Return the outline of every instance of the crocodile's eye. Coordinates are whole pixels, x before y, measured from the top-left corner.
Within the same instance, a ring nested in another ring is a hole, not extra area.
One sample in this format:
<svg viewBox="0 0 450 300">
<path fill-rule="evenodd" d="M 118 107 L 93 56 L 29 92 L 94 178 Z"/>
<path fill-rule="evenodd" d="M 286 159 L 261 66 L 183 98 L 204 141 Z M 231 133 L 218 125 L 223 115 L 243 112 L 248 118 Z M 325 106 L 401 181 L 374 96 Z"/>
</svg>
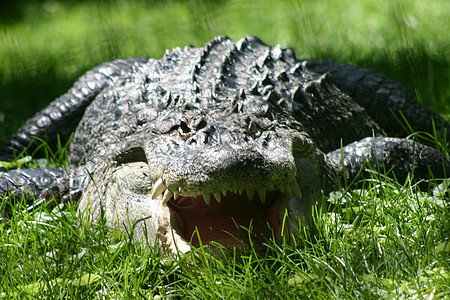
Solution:
<svg viewBox="0 0 450 300">
<path fill-rule="evenodd" d="M 180 136 L 184 141 L 188 139 L 192 136 L 192 132 L 191 129 L 186 122 L 182 120 L 180 123 L 179 128 L 178 128 Z"/>
</svg>

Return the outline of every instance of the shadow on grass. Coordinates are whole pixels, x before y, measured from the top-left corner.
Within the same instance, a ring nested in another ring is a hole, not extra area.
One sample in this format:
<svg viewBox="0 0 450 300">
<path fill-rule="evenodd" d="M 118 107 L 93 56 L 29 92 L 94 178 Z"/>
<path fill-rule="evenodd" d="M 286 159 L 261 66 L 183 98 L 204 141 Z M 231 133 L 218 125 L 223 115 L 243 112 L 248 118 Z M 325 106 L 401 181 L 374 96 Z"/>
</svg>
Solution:
<svg viewBox="0 0 450 300">
<path fill-rule="evenodd" d="M 442 48 L 437 51 L 438 55 L 430 54 L 425 49 L 415 48 L 406 48 L 392 54 L 388 48 L 384 54 L 383 51 L 373 51 L 372 55 L 367 55 L 363 57 L 359 55 L 346 54 L 345 57 L 351 59 L 351 62 L 342 61 L 342 50 L 330 49 L 319 49 L 315 50 L 317 57 L 312 57 L 318 59 L 330 59 L 339 63 L 347 63 L 366 68 L 375 70 L 398 82 L 406 88 L 411 94 L 415 96 L 419 95 L 425 105 L 430 107 L 439 114 L 450 114 L 450 107 L 448 101 L 450 91 L 448 87 L 449 81 L 449 62 L 446 58 L 446 50 Z M 352 53 L 358 51 L 358 49 L 351 49 Z"/>
<path fill-rule="evenodd" d="M 26 69 L 20 76 L 11 76 L 7 78 L 0 75 L 0 90 L 1 99 L 0 104 L 0 143 L 9 136 L 21 125 L 29 118 L 37 112 L 47 106 L 51 101 L 59 96 L 69 89 L 77 78 L 58 76 L 59 72 L 49 65 L 47 69 L 42 69 L 42 73 L 31 72 L 27 75 Z"/>
<path fill-rule="evenodd" d="M 450 109 L 448 101 L 449 93 L 448 85 L 449 81 L 449 63 L 445 55 L 444 51 L 441 51 L 439 56 L 434 55 L 430 57 L 426 52 L 415 49 L 405 49 L 401 52 L 397 53 L 395 57 L 390 57 L 386 56 L 382 59 L 374 61 L 360 61 L 359 64 L 364 67 L 377 70 L 403 85 L 412 95 L 416 96 L 418 91 L 425 105 L 429 106 L 439 113 L 450 114 Z"/>
</svg>

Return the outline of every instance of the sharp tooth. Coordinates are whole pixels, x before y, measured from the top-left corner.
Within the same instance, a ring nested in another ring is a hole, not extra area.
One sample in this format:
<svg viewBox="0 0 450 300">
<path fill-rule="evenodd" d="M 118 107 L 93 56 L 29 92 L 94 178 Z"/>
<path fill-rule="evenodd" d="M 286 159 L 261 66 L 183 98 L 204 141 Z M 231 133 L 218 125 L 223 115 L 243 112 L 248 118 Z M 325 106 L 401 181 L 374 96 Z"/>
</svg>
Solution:
<svg viewBox="0 0 450 300">
<path fill-rule="evenodd" d="M 163 193 L 166 189 L 166 187 L 163 182 L 162 178 L 159 178 L 155 183 L 153 187 L 151 198 L 154 199 Z"/>
<path fill-rule="evenodd" d="M 285 193 L 289 194 L 292 194 L 292 192 L 290 184 L 286 184 L 284 185 Z"/>
<path fill-rule="evenodd" d="M 205 203 L 209 205 L 210 203 L 210 194 L 202 193 L 202 195 L 204 199 Z"/>
<path fill-rule="evenodd" d="M 224 191 L 222 191 L 223 196 L 226 196 L 227 192 L 225 189 Z"/>
<path fill-rule="evenodd" d="M 297 198 L 302 198 L 302 195 L 301 190 L 296 180 L 294 180 L 291 184 L 291 189 L 295 196 L 299 197 Z"/>
<path fill-rule="evenodd" d="M 175 189 L 173 193 L 174 195 L 174 200 L 177 200 L 178 197 L 180 192 L 179 189 Z"/>
<path fill-rule="evenodd" d="M 253 199 L 254 191 L 252 190 L 246 190 L 247 195 L 250 201 L 254 200 Z"/>
<path fill-rule="evenodd" d="M 257 190 L 260 200 L 263 204 L 265 203 L 266 199 L 266 190 L 263 188 L 261 188 Z"/>
<path fill-rule="evenodd" d="M 214 193 L 214 196 L 217 202 L 220 203 L 221 203 L 221 196 L 220 192 L 216 192 L 218 193 Z"/>
<path fill-rule="evenodd" d="M 284 185 L 282 184 L 280 186 L 279 184 L 279 189 L 283 194 L 284 192 Z"/>
<path fill-rule="evenodd" d="M 164 191 L 163 200 L 163 204 L 167 204 L 167 203 L 173 195 L 173 194 L 170 190 L 166 189 L 165 193 Z"/>
<path fill-rule="evenodd" d="M 241 189 L 238 190 L 239 195 L 242 195 L 243 194 L 243 190 Z"/>
</svg>

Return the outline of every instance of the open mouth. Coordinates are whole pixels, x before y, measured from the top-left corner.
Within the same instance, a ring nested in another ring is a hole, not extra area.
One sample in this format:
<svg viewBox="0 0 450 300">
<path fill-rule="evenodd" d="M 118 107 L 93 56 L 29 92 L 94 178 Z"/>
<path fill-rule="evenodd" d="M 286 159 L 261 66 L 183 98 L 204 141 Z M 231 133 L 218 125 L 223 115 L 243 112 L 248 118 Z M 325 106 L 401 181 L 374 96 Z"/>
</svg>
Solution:
<svg viewBox="0 0 450 300">
<path fill-rule="evenodd" d="M 170 224 L 175 233 L 192 246 L 210 245 L 213 241 L 228 247 L 239 247 L 251 240 L 257 242 L 267 240 L 273 237 L 278 238 L 282 235 L 287 199 L 292 193 L 301 199 L 301 192 L 295 180 L 293 183 L 286 184 L 275 190 L 268 191 L 261 189 L 256 192 L 251 190 L 244 190 L 225 191 L 209 194 L 203 193 L 193 196 L 174 194 L 164 187 L 159 188 L 160 184 L 156 183 L 154 189 L 152 197 L 163 194 L 163 201 L 170 210 Z"/>
<path fill-rule="evenodd" d="M 277 212 L 274 206 L 283 195 L 280 191 L 267 192 L 267 201 L 261 202 L 258 195 L 251 201 L 247 195 L 241 195 L 238 193 L 228 192 L 224 195 L 217 196 L 211 195 L 208 204 L 202 195 L 195 197 L 191 197 L 179 196 L 177 200 L 172 197 L 167 204 L 170 209 L 171 215 L 171 224 L 174 229 L 181 237 L 192 245 L 196 247 L 209 244 L 214 241 L 226 246 L 237 246 L 243 241 L 249 240 L 249 233 L 254 238 L 270 238 L 272 235 L 271 228 L 278 228 L 280 225 L 277 219 Z M 221 198 L 218 202 L 215 197 Z"/>
</svg>

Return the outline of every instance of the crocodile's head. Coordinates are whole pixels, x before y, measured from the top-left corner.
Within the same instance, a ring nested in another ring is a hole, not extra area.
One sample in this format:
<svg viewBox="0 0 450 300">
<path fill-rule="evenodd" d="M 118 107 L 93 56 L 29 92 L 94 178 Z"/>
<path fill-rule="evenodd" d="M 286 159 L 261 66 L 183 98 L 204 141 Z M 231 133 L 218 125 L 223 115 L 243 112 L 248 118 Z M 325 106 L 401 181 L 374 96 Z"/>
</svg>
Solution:
<svg viewBox="0 0 450 300">
<path fill-rule="evenodd" d="M 120 150 L 115 152 L 107 162 L 93 174 L 93 180 L 85 193 L 82 201 L 86 202 L 96 192 L 101 191 L 94 196 L 102 199 L 103 210 L 109 226 L 134 228 L 134 235 L 140 238 L 145 233 L 149 240 L 159 239 L 173 249 L 184 252 L 190 249 L 191 245 L 209 244 L 214 241 L 227 246 L 238 247 L 249 238 L 248 228 L 252 231 L 252 241 L 261 238 L 280 237 L 289 233 L 296 234 L 299 223 L 305 224 L 310 217 L 312 207 L 321 195 L 324 165 L 322 155 L 293 119 L 286 118 L 284 123 L 280 123 L 281 117 L 273 119 L 243 112 L 238 114 L 222 106 L 207 110 L 192 110 L 161 115 L 156 127 L 143 129 L 121 145 Z M 90 208 L 94 212 L 100 212 L 95 208 Z"/>
<path fill-rule="evenodd" d="M 327 117 L 311 103 L 340 95 L 325 79 L 306 70 L 303 64 L 296 61 L 293 52 L 288 49 L 268 47 L 256 38 L 248 37 L 236 43 L 224 37 L 218 37 L 202 48 L 175 49 L 159 61 L 150 61 L 125 78 L 116 82 L 114 89 L 104 91 L 86 111 L 84 128 L 108 129 L 90 134 L 96 139 L 86 149 L 100 156 L 99 161 L 88 154 L 86 158 L 100 163 L 92 173 L 92 181 L 84 191 L 80 209 L 86 208 L 89 198 L 91 212 L 98 215 L 102 210 L 97 206 L 102 205 L 109 226 L 132 227 L 136 237 L 146 233 L 149 240 L 159 239 L 173 249 L 187 251 L 191 245 L 209 244 L 213 241 L 229 246 L 239 246 L 248 239 L 250 228 L 254 238 L 279 237 L 296 232 L 300 221 L 304 224 L 310 219 L 312 207 L 321 196 L 326 165 L 322 153 L 308 135 L 315 131 L 305 125 L 312 121 L 311 113 L 321 120 Z M 310 110 L 303 108 L 313 106 Z"/>
</svg>

